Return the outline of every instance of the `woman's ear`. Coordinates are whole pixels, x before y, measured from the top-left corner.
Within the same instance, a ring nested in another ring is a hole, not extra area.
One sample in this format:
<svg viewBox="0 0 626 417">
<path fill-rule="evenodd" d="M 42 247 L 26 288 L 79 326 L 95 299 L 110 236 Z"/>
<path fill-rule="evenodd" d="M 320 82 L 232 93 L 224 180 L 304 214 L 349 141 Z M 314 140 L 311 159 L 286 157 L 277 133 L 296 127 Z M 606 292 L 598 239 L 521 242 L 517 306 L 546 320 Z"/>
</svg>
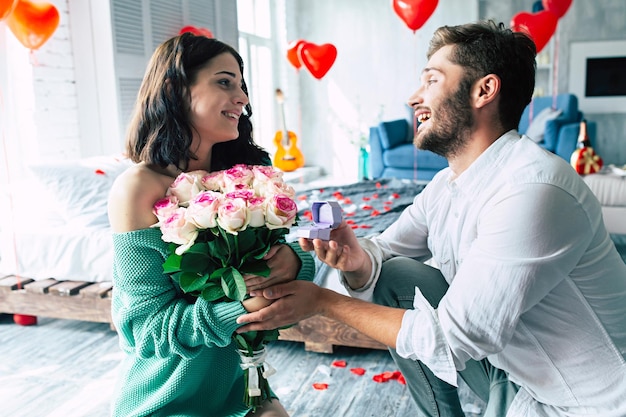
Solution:
<svg viewBox="0 0 626 417">
<path fill-rule="evenodd" d="M 476 108 L 481 108 L 495 100 L 499 93 L 501 86 L 501 80 L 496 74 L 489 74 L 479 79 L 475 84 L 473 97 Z"/>
</svg>

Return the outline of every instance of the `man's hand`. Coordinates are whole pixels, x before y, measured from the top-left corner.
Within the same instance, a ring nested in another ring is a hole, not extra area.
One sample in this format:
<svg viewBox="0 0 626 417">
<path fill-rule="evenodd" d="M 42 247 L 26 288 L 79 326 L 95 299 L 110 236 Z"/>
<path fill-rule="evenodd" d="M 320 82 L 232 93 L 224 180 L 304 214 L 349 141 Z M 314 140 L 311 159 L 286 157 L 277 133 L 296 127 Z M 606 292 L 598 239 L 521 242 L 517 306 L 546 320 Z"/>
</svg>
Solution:
<svg viewBox="0 0 626 417">
<path fill-rule="evenodd" d="M 343 220 L 339 227 L 331 231 L 331 240 L 327 241 L 319 239 L 313 239 L 299 238 L 299 243 L 302 249 L 306 251 L 315 251 L 316 256 L 323 262 L 330 266 L 343 272 L 350 287 L 356 289 L 364 286 L 371 274 L 371 260 L 367 254 L 360 245 L 355 234 L 349 225 Z"/>
<path fill-rule="evenodd" d="M 288 245 L 280 244 L 271 247 L 263 259 L 267 262 L 267 264 L 270 269 L 270 276 L 264 277 L 253 275 L 246 275 L 244 278 L 248 291 L 260 290 L 269 287 L 273 285 L 290 281 L 296 279 L 300 266 L 300 262 L 298 257 L 292 249 Z"/>
<path fill-rule="evenodd" d="M 310 317 L 323 311 L 324 301 L 323 292 L 326 291 L 310 281 L 291 281 L 287 283 L 277 285 L 260 291 L 254 291 L 253 295 L 273 301 L 271 305 L 254 312 L 240 316 L 237 320 L 238 323 L 250 323 L 239 328 L 236 332 L 240 333 L 252 330 L 269 330 L 293 324 L 303 319 Z"/>
</svg>

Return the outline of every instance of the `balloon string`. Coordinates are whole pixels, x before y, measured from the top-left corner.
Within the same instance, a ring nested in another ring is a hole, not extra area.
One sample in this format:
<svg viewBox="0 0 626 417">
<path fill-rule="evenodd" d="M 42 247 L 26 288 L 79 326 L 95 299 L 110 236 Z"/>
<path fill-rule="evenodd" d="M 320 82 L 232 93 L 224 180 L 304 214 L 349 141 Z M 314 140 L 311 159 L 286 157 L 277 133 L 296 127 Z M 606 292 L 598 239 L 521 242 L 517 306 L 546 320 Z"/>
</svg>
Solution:
<svg viewBox="0 0 626 417">
<path fill-rule="evenodd" d="M 552 75 L 553 79 L 552 83 L 553 95 L 553 103 L 552 108 L 556 109 L 557 105 L 558 83 L 558 74 L 559 52 L 559 32 L 558 21 L 557 23 L 557 28 L 555 38 L 553 54 L 554 55 L 553 60 L 553 71 Z"/>
<path fill-rule="evenodd" d="M 5 123 L 1 123 L 1 132 L 3 152 L 3 160 L 6 171 L 7 181 L 8 201 L 10 217 L 13 221 L 11 222 L 13 225 L 11 232 L 12 239 L 13 253 L 15 264 L 15 276 L 18 290 L 22 288 L 22 284 L 19 269 L 19 260 L 17 248 L 17 239 L 15 229 L 16 222 L 14 220 L 15 209 L 14 205 L 13 192 L 10 167 L 8 157 L 8 151 L 5 130 Z M 0 87 L 0 116 L 1 114 L 4 120 L 6 115 L 2 90 Z"/>
<path fill-rule="evenodd" d="M 415 29 L 413 32 L 416 45 L 413 49 L 415 52 L 415 65 L 416 69 L 415 74 L 421 74 L 420 69 L 418 66 L 419 59 L 418 52 L 420 50 L 419 33 L 418 35 Z M 414 143 L 413 145 L 413 178 L 416 182 L 418 178 L 418 169 L 417 162 L 418 150 Z M 414 139 L 417 132 L 418 126 L 417 118 L 412 108 L 413 128 L 412 142 L 414 142 Z"/>
</svg>

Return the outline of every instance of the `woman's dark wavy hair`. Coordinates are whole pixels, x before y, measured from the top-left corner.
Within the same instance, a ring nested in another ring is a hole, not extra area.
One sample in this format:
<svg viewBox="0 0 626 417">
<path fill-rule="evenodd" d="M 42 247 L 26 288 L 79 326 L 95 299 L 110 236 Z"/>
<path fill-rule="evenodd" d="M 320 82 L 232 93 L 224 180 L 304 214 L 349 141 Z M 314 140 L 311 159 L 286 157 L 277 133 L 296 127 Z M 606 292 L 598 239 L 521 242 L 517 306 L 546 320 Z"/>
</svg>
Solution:
<svg viewBox="0 0 626 417">
<path fill-rule="evenodd" d="M 513 31 L 505 27 L 503 23 L 497 24 L 491 20 L 481 22 L 456 26 L 445 26 L 438 29 L 431 40 L 428 52 L 428 59 L 443 46 L 454 45 L 450 60 L 466 69 L 466 78 L 473 82 L 482 77 L 489 74 L 496 74 L 501 80 L 501 86 L 499 106 L 500 122 L 508 130 L 518 128 L 519 122 L 524 109 L 531 101 L 535 83 L 536 61 L 536 46 L 530 37 L 524 33 Z"/>
<path fill-rule="evenodd" d="M 234 48 L 218 40 L 189 33 L 184 33 L 166 41 L 157 48 L 150 60 L 138 94 L 132 118 L 127 131 L 126 147 L 129 158 L 133 161 L 157 165 L 163 168 L 172 164 L 184 171 L 188 169 L 189 161 L 198 157 L 190 150 L 192 139 L 192 127 L 190 121 L 190 87 L 195 83 L 198 73 L 214 58 L 223 53 L 229 53 L 235 57 L 243 75 L 243 60 Z M 238 163 L 253 164 L 267 164 L 270 160 L 268 153 L 254 143 L 252 135 L 251 106 L 247 103 L 238 124 L 239 136 L 236 140 L 219 143 L 213 146 L 211 161 L 211 170 L 227 169 Z M 246 83 L 242 80 L 242 90 L 248 95 Z"/>
</svg>

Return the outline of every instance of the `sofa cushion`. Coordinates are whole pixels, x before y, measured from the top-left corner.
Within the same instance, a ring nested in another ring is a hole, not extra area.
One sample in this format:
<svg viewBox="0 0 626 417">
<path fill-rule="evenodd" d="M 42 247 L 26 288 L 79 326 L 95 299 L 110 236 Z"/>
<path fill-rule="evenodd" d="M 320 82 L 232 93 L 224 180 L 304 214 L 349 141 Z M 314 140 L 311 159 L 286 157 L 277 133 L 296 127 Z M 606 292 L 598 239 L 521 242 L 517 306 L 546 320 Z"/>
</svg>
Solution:
<svg viewBox="0 0 626 417">
<path fill-rule="evenodd" d="M 386 167 L 402 168 L 407 169 L 426 169 L 439 170 L 448 166 L 447 160 L 441 156 L 429 151 L 419 150 L 411 144 L 405 144 L 385 151 L 383 155 L 383 162 Z"/>
<path fill-rule="evenodd" d="M 379 125 L 379 129 L 380 140 L 383 150 L 395 148 L 397 146 L 407 143 L 408 131 L 408 122 L 404 119 L 399 119 L 397 120 L 381 122 Z"/>
<path fill-rule="evenodd" d="M 540 111 L 532 120 L 525 134 L 531 139 L 537 143 L 543 142 L 547 122 L 556 118 L 564 112 L 560 109 L 552 109 L 551 107 L 547 107 Z"/>
</svg>

